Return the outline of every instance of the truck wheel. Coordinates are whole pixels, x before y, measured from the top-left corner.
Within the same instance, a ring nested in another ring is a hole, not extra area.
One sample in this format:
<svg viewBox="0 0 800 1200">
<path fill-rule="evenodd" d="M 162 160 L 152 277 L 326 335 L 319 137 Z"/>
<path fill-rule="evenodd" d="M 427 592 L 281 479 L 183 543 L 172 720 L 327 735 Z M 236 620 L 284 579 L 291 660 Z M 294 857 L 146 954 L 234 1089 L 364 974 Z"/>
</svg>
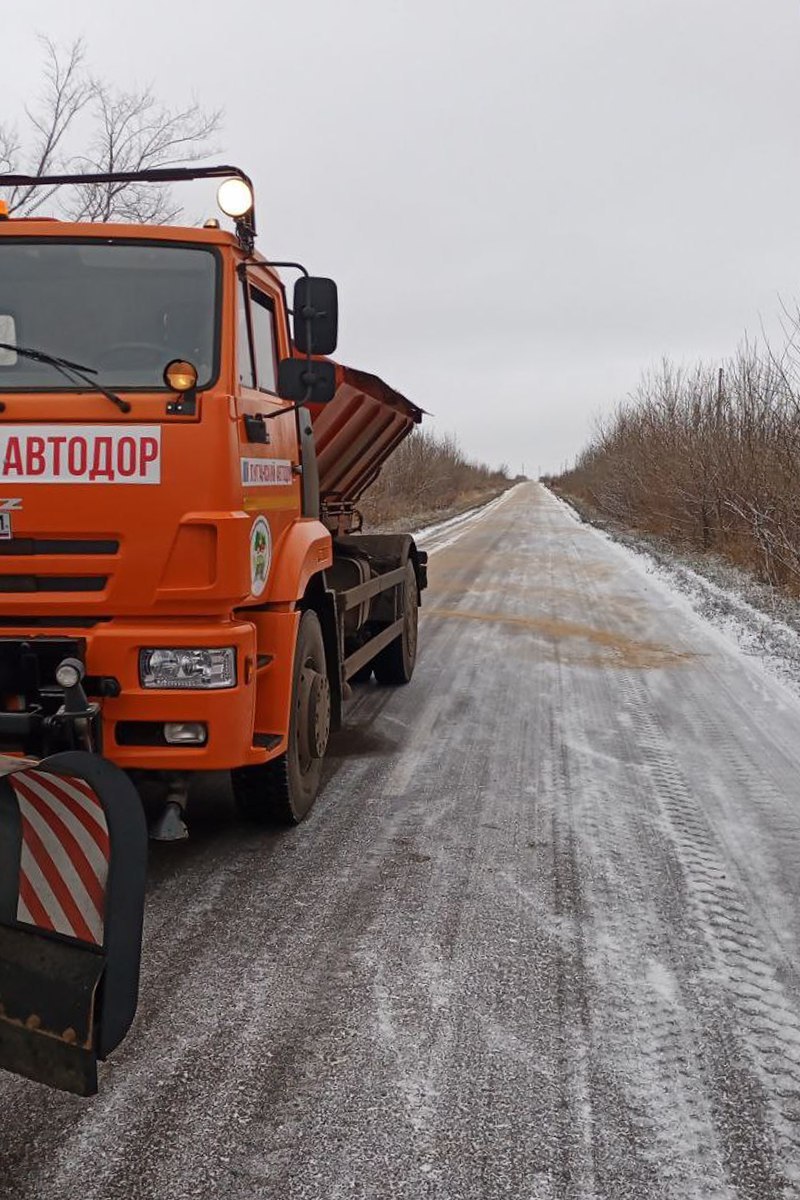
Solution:
<svg viewBox="0 0 800 1200">
<path fill-rule="evenodd" d="M 398 685 L 408 683 L 412 677 L 416 659 L 418 636 L 418 593 L 416 575 L 413 563 L 408 559 L 406 566 L 406 577 L 403 583 L 403 626 L 401 634 L 378 654 L 373 663 L 374 674 L 379 684 Z"/>
<path fill-rule="evenodd" d="M 236 804 L 245 817 L 261 824 L 296 825 L 310 813 L 318 791 L 331 722 L 331 700 L 322 632 L 316 612 L 306 610 L 301 617 L 296 644 L 288 747 L 285 753 L 263 765 L 238 769 L 231 773 Z"/>
</svg>

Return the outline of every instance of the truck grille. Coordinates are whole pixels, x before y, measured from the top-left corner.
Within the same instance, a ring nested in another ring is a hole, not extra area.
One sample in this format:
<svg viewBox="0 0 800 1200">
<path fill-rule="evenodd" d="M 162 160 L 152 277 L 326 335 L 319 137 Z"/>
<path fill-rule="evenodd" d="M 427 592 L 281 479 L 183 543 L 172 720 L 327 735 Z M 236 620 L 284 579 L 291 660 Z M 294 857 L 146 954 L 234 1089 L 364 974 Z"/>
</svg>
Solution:
<svg viewBox="0 0 800 1200">
<path fill-rule="evenodd" d="M 0 574 L 0 593 L 43 593 L 100 592 L 106 587 L 108 576 L 99 575 L 83 576 L 47 576 L 8 574 Z"/>
<path fill-rule="evenodd" d="M 112 617 L 64 616 L 0 616 L 0 629 L 57 628 L 73 629 L 78 628 L 93 628 L 99 624 L 110 621 Z"/>
<path fill-rule="evenodd" d="M 119 549 L 119 541 L 110 539 L 72 539 L 13 538 L 0 541 L 0 556 L 67 555 L 115 555 Z"/>
</svg>

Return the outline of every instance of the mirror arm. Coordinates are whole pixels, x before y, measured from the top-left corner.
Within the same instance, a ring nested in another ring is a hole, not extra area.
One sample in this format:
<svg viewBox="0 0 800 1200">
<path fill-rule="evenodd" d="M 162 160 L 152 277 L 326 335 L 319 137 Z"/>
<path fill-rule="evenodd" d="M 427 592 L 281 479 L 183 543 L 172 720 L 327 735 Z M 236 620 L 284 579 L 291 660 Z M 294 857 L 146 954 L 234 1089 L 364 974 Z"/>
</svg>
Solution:
<svg viewBox="0 0 800 1200">
<path fill-rule="evenodd" d="M 312 388 L 308 386 L 305 397 L 300 401 L 295 402 L 286 408 L 263 414 L 263 420 L 269 420 L 292 413 L 297 413 L 302 408 L 312 401 Z"/>
<path fill-rule="evenodd" d="M 310 278 L 307 268 L 299 262 L 288 260 L 269 260 L 264 262 L 260 262 L 255 265 L 273 268 L 283 268 L 296 270 L 306 278 Z M 312 344 L 313 320 L 315 315 L 314 310 L 306 310 L 303 314 L 306 322 L 307 344 L 310 348 Z M 239 273 L 243 274 L 248 264 L 244 262 L 239 265 Z M 312 357 L 312 349 L 307 352 L 307 360 L 310 367 Z M 310 398 L 311 388 L 309 387 L 305 403 Z M 288 312 L 294 317 L 294 311 L 287 308 Z"/>
<path fill-rule="evenodd" d="M 256 265 L 278 268 L 290 268 L 295 269 L 308 279 L 310 274 L 302 263 L 291 261 L 266 261 L 260 262 Z"/>
<path fill-rule="evenodd" d="M 306 277 L 309 278 L 309 272 L 302 263 L 291 261 L 276 261 L 258 260 L 250 256 L 238 264 L 237 271 L 241 277 L 249 266 L 279 268 L 290 268 L 296 270 Z"/>
<path fill-rule="evenodd" d="M 276 268 L 294 269 L 301 273 L 305 278 L 311 278 L 307 269 L 302 263 L 289 260 L 269 260 L 262 262 L 256 262 L 255 265 Z M 289 408 L 267 415 L 264 419 L 270 419 L 294 411 L 312 401 L 313 385 L 309 383 L 304 399 Z M 314 311 L 302 313 L 306 321 L 307 343 L 311 347 L 312 339 Z M 249 261 L 239 263 L 238 272 L 244 279 Z M 312 365 L 312 350 L 308 349 L 306 356 L 306 361 L 310 371 Z M 286 312 L 294 318 L 294 310 L 287 307 Z"/>
</svg>

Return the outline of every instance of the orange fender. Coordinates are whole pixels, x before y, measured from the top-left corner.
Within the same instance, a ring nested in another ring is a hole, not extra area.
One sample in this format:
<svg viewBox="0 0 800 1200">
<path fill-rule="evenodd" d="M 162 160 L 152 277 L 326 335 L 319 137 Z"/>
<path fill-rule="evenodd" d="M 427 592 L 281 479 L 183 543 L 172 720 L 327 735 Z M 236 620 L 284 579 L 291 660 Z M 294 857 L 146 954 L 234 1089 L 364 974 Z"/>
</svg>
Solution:
<svg viewBox="0 0 800 1200">
<path fill-rule="evenodd" d="M 332 535 L 321 522 L 312 518 L 300 518 L 289 525 L 278 541 L 273 552 L 273 562 L 266 591 L 261 598 L 261 605 L 293 603 L 302 598 L 312 577 L 333 564 Z"/>
</svg>

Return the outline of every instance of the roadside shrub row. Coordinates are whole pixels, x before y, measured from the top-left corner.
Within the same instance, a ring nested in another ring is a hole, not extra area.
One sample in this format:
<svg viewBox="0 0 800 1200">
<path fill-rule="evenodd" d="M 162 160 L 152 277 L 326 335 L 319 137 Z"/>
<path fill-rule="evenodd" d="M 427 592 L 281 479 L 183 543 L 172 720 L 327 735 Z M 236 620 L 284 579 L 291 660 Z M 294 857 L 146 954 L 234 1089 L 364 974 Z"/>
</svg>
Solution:
<svg viewBox="0 0 800 1200">
<path fill-rule="evenodd" d="M 791 337 L 780 357 L 765 347 L 748 345 L 721 367 L 702 364 L 685 370 L 668 363 L 643 377 L 636 392 L 603 421 L 571 470 L 548 481 L 559 491 L 628 527 L 661 536 L 679 547 L 718 552 L 773 585 L 800 595 L 800 372 Z"/>
<path fill-rule="evenodd" d="M 430 430 L 416 429 L 385 463 L 378 479 L 370 486 L 359 505 L 366 527 L 386 526 L 399 521 L 411 522 L 448 513 L 499 492 L 511 484 L 508 469 L 504 464 L 496 470 L 467 458 L 453 434 L 438 435 Z"/>
</svg>

